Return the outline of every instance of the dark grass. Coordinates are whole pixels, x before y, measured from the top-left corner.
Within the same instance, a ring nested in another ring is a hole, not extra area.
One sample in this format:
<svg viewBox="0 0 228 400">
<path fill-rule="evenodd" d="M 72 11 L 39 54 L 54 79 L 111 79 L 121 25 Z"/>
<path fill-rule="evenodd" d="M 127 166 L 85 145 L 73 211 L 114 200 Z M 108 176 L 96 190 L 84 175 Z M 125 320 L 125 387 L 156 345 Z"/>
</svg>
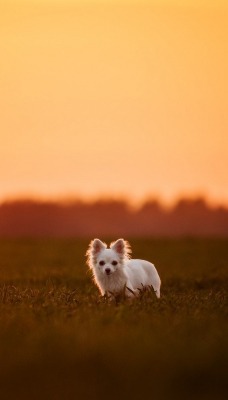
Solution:
<svg viewBox="0 0 228 400">
<path fill-rule="evenodd" d="M 145 258 L 155 263 L 162 279 L 162 297 L 158 301 L 153 293 L 143 293 L 135 302 L 121 301 L 117 303 L 110 303 L 100 297 L 85 266 L 85 254 L 88 242 L 83 240 L 0 240 L 0 399 L 146 399 L 227 399 L 227 347 L 228 343 L 227 314 L 227 284 L 228 244 L 226 240 L 213 239 L 151 240 L 131 240 L 134 258 Z"/>
</svg>

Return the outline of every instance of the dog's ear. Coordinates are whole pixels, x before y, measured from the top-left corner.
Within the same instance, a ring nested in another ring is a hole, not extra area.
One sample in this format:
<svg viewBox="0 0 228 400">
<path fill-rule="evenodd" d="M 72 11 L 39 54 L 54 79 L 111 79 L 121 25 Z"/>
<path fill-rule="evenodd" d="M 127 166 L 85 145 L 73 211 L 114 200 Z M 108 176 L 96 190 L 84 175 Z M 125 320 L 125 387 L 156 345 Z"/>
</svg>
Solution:
<svg viewBox="0 0 228 400">
<path fill-rule="evenodd" d="M 96 262 L 96 258 L 100 251 L 105 250 L 107 247 L 106 243 L 104 243 L 100 240 L 99 239 L 95 239 L 91 241 L 88 249 L 86 253 L 87 261 L 87 263 L 91 269 L 93 268 L 93 264 Z"/>
<path fill-rule="evenodd" d="M 96 238 L 97 239 L 92 240 L 90 244 L 90 247 L 94 255 L 98 254 L 101 251 L 106 249 L 107 247 L 107 245 L 100 240 Z"/>
<path fill-rule="evenodd" d="M 131 248 L 129 243 L 123 239 L 118 239 L 118 240 L 110 244 L 110 248 L 120 255 L 121 257 L 125 258 L 129 258 L 131 253 Z"/>
</svg>

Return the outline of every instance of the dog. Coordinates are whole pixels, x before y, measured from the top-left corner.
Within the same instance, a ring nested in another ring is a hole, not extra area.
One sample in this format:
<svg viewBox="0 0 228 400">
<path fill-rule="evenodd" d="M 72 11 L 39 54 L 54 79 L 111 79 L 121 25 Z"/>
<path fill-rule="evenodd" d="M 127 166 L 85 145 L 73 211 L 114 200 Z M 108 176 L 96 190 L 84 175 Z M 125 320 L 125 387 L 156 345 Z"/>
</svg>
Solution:
<svg viewBox="0 0 228 400">
<path fill-rule="evenodd" d="M 92 271 L 95 283 L 98 287 L 102 296 L 106 296 L 115 297 L 123 293 L 128 297 L 134 297 L 139 295 L 141 290 L 149 287 L 153 288 L 157 298 L 160 298 L 160 291 L 161 281 L 157 271 L 154 265 L 147 261 L 136 259 L 130 259 L 131 249 L 130 244 L 123 239 L 119 239 L 111 243 L 109 248 L 107 248 L 107 244 L 98 239 L 94 239 L 90 243 L 89 247 L 86 253 L 87 259 L 87 263 Z"/>
</svg>

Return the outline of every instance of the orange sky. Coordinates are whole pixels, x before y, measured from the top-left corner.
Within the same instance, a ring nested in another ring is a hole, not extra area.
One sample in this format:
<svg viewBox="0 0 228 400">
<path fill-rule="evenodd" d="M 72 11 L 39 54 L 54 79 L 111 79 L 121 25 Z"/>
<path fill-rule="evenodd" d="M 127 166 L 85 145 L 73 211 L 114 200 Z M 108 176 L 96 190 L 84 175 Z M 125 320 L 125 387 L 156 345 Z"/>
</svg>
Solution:
<svg viewBox="0 0 228 400">
<path fill-rule="evenodd" d="M 104 1 L 54 0 L 6 1 L 0 0 L 0 45 L 1 51 L 0 74 L 0 140 L 0 200 L 10 196 L 29 194 L 45 196 L 74 195 L 86 196 L 107 195 L 124 195 L 133 200 L 142 199 L 148 195 L 155 195 L 167 202 L 182 194 L 205 194 L 214 201 L 228 203 L 228 48 L 228 9 L 225 1 L 190 1 L 166 0 L 125 2 L 120 0 Z"/>
</svg>

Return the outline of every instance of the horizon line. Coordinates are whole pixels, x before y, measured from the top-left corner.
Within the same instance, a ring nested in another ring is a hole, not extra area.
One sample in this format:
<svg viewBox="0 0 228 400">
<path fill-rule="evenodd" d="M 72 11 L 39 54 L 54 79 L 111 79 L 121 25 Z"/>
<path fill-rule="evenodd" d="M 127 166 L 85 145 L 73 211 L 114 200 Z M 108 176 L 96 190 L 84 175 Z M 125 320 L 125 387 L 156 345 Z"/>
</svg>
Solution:
<svg viewBox="0 0 228 400">
<path fill-rule="evenodd" d="M 0 206 L 7 203 L 25 202 L 50 203 L 68 204 L 76 202 L 80 202 L 86 204 L 93 204 L 97 202 L 123 202 L 132 208 L 141 208 L 145 204 L 149 202 L 157 202 L 162 208 L 169 209 L 174 207 L 181 201 L 195 201 L 202 200 L 207 207 L 214 208 L 223 207 L 228 209 L 228 202 L 224 199 L 219 200 L 213 199 L 205 193 L 197 192 L 193 194 L 187 193 L 181 193 L 178 195 L 172 197 L 172 199 L 168 200 L 156 193 L 143 196 L 141 199 L 134 198 L 133 200 L 131 195 L 123 194 L 124 195 L 116 194 L 100 194 L 88 196 L 89 195 L 75 194 L 56 194 L 50 195 L 29 193 L 9 195 L 0 197 Z"/>
</svg>

